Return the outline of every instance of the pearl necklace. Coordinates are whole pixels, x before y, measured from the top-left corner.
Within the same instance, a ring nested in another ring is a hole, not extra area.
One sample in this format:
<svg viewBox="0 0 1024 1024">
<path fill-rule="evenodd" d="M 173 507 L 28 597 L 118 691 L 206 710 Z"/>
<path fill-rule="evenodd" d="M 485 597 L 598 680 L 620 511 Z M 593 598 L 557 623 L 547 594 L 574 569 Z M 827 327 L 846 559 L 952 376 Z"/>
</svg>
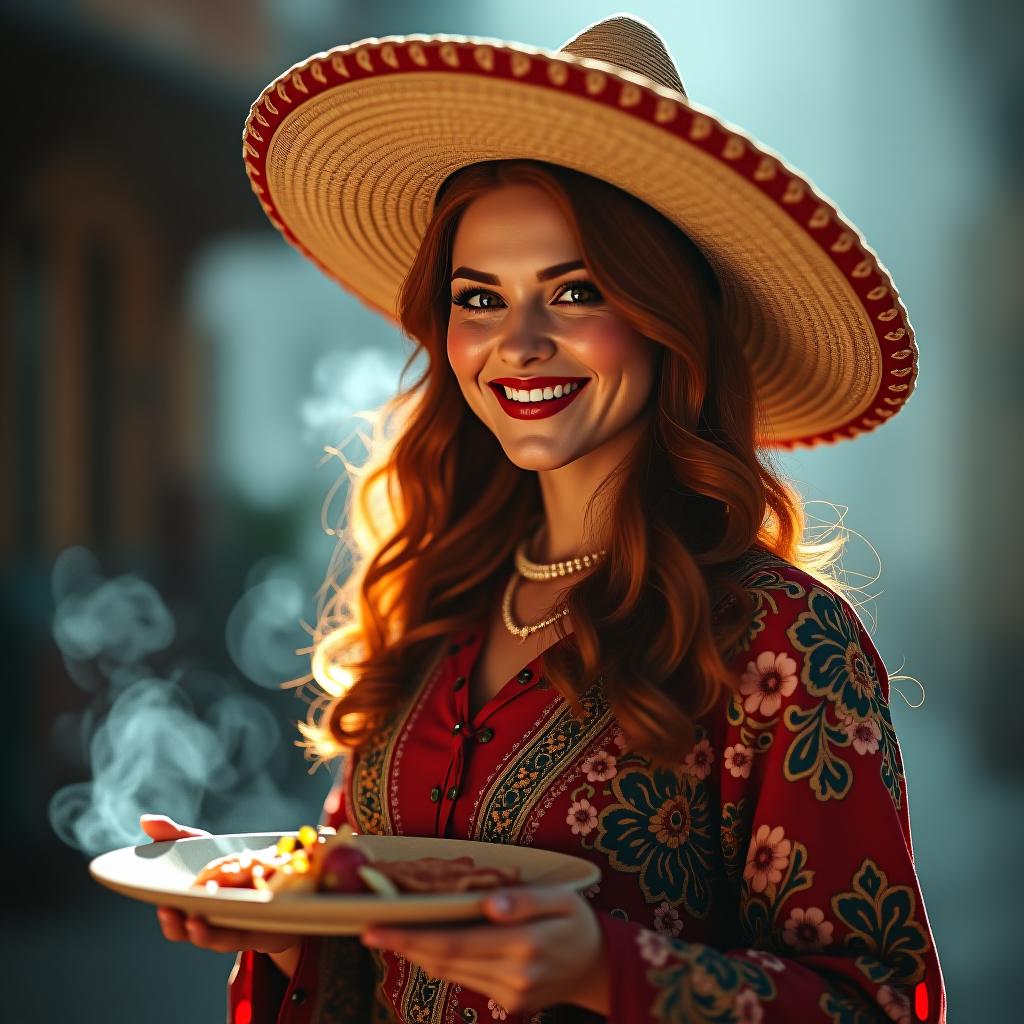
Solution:
<svg viewBox="0 0 1024 1024">
<path fill-rule="evenodd" d="M 534 563 L 526 557 L 527 540 L 523 539 L 515 551 L 516 572 L 510 578 L 503 595 L 502 608 L 503 619 L 506 629 L 522 643 L 533 633 L 553 623 L 569 612 L 567 608 L 537 623 L 520 626 L 513 621 L 511 608 L 514 591 L 520 576 L 533 580 L 544 580 L 568 575 L 596 565 L 606 553 L 605 549 L 597 552 L 550 564 Z"/>
</svg>

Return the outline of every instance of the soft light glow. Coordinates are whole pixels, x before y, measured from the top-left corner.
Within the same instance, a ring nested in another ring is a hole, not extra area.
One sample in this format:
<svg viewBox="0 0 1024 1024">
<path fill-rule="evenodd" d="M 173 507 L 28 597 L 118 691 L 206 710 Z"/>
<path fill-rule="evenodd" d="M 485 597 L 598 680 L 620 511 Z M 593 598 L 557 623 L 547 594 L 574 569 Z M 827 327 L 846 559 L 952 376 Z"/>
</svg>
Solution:
<svg viewBox="0 0 1024 1024">
<path fill-rule="evenodd" d="M 317 645 L 313 653 L 311 669 L 312 675 L 325 692 L 333 698 L 338 698 L 348 691 L 356 680 L 348 670 L 331 659 L 331 649 L 333 645 L 326 639 Z"/>
</svg>

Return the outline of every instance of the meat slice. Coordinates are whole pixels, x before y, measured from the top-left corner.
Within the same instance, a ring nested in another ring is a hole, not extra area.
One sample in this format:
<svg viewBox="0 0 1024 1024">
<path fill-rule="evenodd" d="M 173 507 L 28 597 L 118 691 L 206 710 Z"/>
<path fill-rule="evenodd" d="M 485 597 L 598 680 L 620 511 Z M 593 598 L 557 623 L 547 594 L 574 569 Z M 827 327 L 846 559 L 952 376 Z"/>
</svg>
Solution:
<svg viewBox="0 0 1024 1024">
<path fill-rule="evenodd" d="M 521 883 L 519 867 L 477 867 L 470 856 L 454 858 L 423 857 L 414 860 L 396 861 L 375 860 L 372 866 L 382 874 L 391 879 L 400 891 L 412 893 L 441 893 L 488 889 Z"/>
</svg>

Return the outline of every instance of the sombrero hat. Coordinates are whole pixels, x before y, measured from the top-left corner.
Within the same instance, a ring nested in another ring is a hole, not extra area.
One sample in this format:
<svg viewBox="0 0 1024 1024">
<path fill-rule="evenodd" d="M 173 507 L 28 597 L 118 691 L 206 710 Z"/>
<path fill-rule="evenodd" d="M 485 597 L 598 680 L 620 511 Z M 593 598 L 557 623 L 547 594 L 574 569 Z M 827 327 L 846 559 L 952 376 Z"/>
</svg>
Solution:
<svg viewBox="0 0 1024 1024">
<path fill-rule="evenodd" d="M 253 103 L 243 131 L 243 157 L 251 184 L 270 220 L 294 247 L 362 301 L 396 323 L 398 292 L 429 221 L 438 187 L 457 169 L 477 161 L 528 158 L 559 164 L 599 177 L 637 196 L 679 226 L 704 252 L 723 285 L 729 319 L 745 348 L 765 421 L 760 444 L 786 449 L 838 441 L 875 429 L 901 409 L 914 388 L 918 358 L 912 327 L 888 272 L 858 231 L 810 181 L 749 135 L 687 99 L 677 70 L 662 39 L 648 24 L 630 15 L 615 15 L 591 25 L 557 51 L 493 39 L 447 35 L 373 37 L 316 54 L 278 76 Z M 488 111 L 488 118 L 466 117 L 467 109 Z"/>
</svg>

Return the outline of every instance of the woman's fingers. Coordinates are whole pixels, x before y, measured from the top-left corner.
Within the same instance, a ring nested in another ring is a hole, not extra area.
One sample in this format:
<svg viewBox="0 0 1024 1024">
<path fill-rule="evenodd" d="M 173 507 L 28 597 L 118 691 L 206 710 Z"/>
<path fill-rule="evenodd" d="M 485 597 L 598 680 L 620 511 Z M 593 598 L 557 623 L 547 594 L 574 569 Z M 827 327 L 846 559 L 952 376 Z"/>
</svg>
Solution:
<svg viewBox="0 0 1024 1024">
<path fill-rule="evenodd" d="M 211 925 L 200 917 L 188 916 L 173 908 L 160 906 L 157 911 L 158 920 L 165 939 L 176 942 L 187 941 L 198 947 L 220 952 L 236 952 L 243 949 L 253 949 L 261 952 L 272 953 L 281 952 L 296 944 L 297 938 L 291 935 L 221 928 Z"/>
<path fill-rule="evenodd" d="M 156 910 L 161 929 L 166 939 L 176 942 L 189 940 L 184 923 L 184 915 L 172 908 L 166 907 L 161 907 Z"/>
<path fill-rule="evenodd" d="M 211 834 L 203 830 L 181 825 L 175 822 L 166 815 L 158 814 L 143 814 L 140 818 L 140 826 L 149 838 L 155 841 L 161 841 L 195 837 L 207 837 Z"/>
<path fill-rule="evenodd" d="M 187 916 L 172 908 L 159 908 L 157 913 L 163 935 L 170 941 L 187 941 L 198 947 L 218 952 L 236 952 L 247 948 L 266 953 L 280 953 L 298 943 L 297 936 L 283 934 L 222 928 L 211 925 L 200 917 Z"/>
</svg>

